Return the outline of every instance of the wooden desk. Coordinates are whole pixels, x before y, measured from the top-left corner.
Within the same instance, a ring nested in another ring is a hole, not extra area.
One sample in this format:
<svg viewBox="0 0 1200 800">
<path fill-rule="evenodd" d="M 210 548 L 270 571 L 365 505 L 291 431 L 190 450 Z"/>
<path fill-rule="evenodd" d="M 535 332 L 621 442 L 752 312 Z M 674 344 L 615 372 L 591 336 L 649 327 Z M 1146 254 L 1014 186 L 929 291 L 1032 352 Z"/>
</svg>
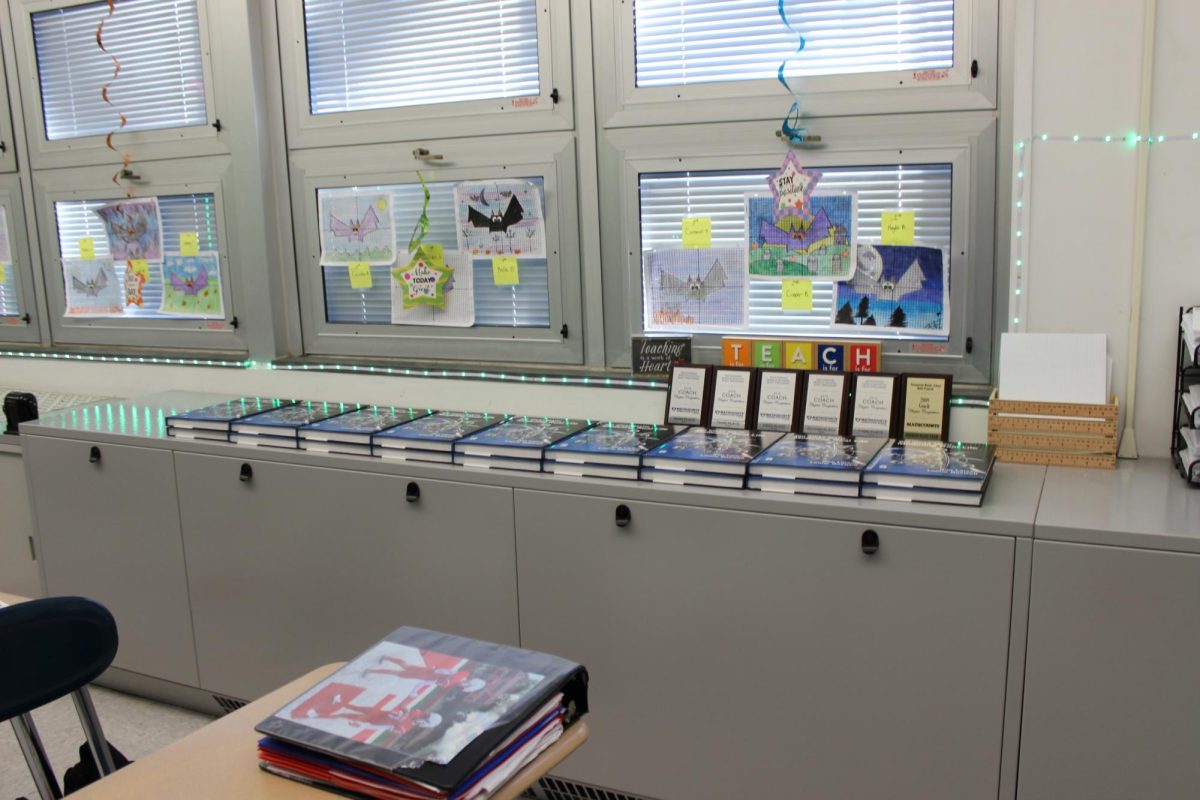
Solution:
<svg viewBox="0 0 1200 800">
<path fill-rule="evenodd" d="M 262 736 L 253 730 L 255 725 L 341 666 L 333 664 L 318 669 L 217 720 L 192 734 L 72 795 L 80 800 L 161 800 L 165 798 L 240 798 L 327 800 L 338 795 L 265 773 L 258 766 L 256 742 Z M 577 722 L 554 744 L 492 796 L 494 800 L 514 800 L 586 740 L 589 733 L 585 722 Z"/>
</svg>

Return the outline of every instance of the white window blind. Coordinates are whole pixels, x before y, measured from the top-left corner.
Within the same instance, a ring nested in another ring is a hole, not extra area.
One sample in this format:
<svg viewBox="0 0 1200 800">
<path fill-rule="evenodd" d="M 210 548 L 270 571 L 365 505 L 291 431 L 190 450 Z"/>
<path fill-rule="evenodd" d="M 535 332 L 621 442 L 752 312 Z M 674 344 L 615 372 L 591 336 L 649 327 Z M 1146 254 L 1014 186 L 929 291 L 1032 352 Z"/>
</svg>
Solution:
<svg viewBox="0 0 1200 800">
<path fill-rule="evenodd" d="M 474 259 L 473 264 L 473 288 L 475 303 L 475 327 L 550 327 L 548 263 L 546 259 L 520 258 L 520 284 L 495 286 L 490 259 Z M 354 289 L 350 285 L 346 266 L 327 266 L 322 268 L 327 322 L 333 323 L 390 325 L 391 320 L 390 266 L 372 266 L 372 289 Z M 430 227 L 423 242 L 441 244 L 447 249 L 457 249 L 452 182 L 428 183 L 431 196 L 428 212 Z M 393 209 L 398 248 L 403 253 L 422 206 L 423 194 L 420 183 L 371 187 L 393 192 Z M 527 178 L 536 185 L 544 193 L 544 183 L 541 177 Z"/>
<path fill-rule="evenodd" d="M 33 34 L 47 139 L 55 140 L 107 133 L 119 127 L 118 109 L 127 116 L 126 132 L 207 124 L 199 22 L 196 0 L 121 0 L 103 31 L 104 46 L 120 60 L 121 70 L 109 91 L 112 107 L 101 98 L 102 85 L 112 80 L 113 62 L 96 44 L 97 25 L 109 15 L 106 1 L 42 11 L 32 15 Z"/>
<path fill-rule="evenodd" d="M 678 248 L 681 244 L 681 226 L 683 217 L 711 217 L 713 246 L 745 246 L 744 195 L 767 192 L 766 177 L 771 170 L 752 171 L 690 172 L 640 175 L 641 237 L 643 252 L 663 248 Z M 823 167 L 818 191 L 857 191 L 857 234 L 860 242 L 879 241 L 882 211 L 915 211 L 915 238 L 918 243 L 939 247 L 950 246 L 952 169 L 950 164 Z M 809 337 L 832 334 L 846 337 L 846 331 L 830 329 L 833 283 L 813 281 L 813 311 L 806 313 L 781 310 L 781 280 L 756 280 L 750 282 L 748 329 L 730 329 L 729 334 Z M 933 338 L 915 333 L 901 338 Z"/>
<path fill-rule="evenodd" d="M 796 50 L 798 39 L 781 21 L 777 0 L 634 0 L 636 79 L 638 87 L 663 86 L 776 78 L 781 61 Z M 789 23 L 806 39 L 805 49 L 789 63 L 786 74 L 790 77 L 851 74 L 902 70 L 949 68 L 953 66 L 954 0 L 785 0 Z"/>
<path fill-rule="evenodd" d="M 163 234 L 164 251 L 178 253 L 179 233 L 197 232 L 200 251 L 219 251 L 219 243 L 214 196 L 210 194 L 158 196 Z M 57 201 L 55 206 L 60 252 L 63 259 L 79 259 L 79 239 L 92 238 L 97 258 L 108 258 L 110 254 L 104 223 L 93 211 L 115 200 L 81 200 L 77 201 Z M 163 315 L 158 313 L 162 297 L 162 264 L 150 262 L 149 267 L 150 278 L 143 287 L 143 307 L 127 307 L 124 313 L 126 317 L 180 319 L 180 315 Z M 113 265 L 119 281 L 123 281 L 127 262 L 119 261 Z M 228 293 L 228 286 L 222 286 L 223 291 Z M 228 294 L 225 308 L 229 309 Z"/>
<path fill-rule="evenodd" d="M 7 221 L 7 216 L 4 209 L 0 207 L 0 226 L 4 226 L 6 230 L 0 230 L 0 234 L 7 245 L 0 248 L 0 270 L 4 273 L 3 278 L 0 282 L 0 316 L 20 316 L 21 312 L 20 301 L 16 290 L 15 267 L 11 257 L 12 251 L 15 247 Z"/>
<path fill-rule="evenodd" d="M 453 102 L 537 95 L 539 91 L 537 8 L 536 0 L 476 0 L 465 2 L 446 0 L 303 0 L 311 114 L 321 114 Z"/>
</svg>

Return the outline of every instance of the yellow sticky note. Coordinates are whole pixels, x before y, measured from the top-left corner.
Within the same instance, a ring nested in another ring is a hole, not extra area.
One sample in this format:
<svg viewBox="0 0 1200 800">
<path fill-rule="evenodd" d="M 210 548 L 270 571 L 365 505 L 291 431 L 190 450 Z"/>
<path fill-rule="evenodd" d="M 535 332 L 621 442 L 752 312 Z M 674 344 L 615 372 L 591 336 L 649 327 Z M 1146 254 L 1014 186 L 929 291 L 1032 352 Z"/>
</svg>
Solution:
<svg viewBox="0 0 1200 800">
<path fill-rule="evenodd" d="M 712 244 L 712 218 L 701 217 L 699 218 L 683 218 L 682 223 L 682 244 L 684 248 L 710 248 Z"/>
<path fill-rule="evenodd" d="M 914 244 L 915 212 L 881 212 L 881 244 L 886 245 L 893 245 L 910 246 Z"/>
<path fill-rule="evenodd" d="M 148 282 L 150 278 L 149 265 L 148 261 L 144 259 L 134 259 L 130 261 L 130 267 L 133 272 L 141 276 L 142 276 L 144 282 Z"/>
<path fill-rule="evenodd" d="M 518 258 L 510 256 L 498 256 L 492 258 L 493 276 L 495 285 L 519 285 Z"/>
<path fill-rule="evenodd" d="M 78 247 L 81 260 L 93 260 L 96 258 L 95 249 L 95 244 L 93 238 L 82 238 L 78 240 Z"/>
<path fill-rule="evenodd" d="M 376 202 L 377 208 L 381 211 L 387 211 L 387 200 L 381 196 Z"/>
<path fill-rule="evenodd" d="M 444 258 L 444 247 L 440 244 L 421 244 L 418 249 L 418 257 L 422 259 L 428 264 L 441 267 L 445 265 Z"/>
<path fill-rule="evenodd" d="M 351 288 L 358 289 L 369 289 L 373 287 L 370 265 L 368 262 L 349 262 L 348 269 Z"/>
<path fill-rule="evenodd" d="M 782 310 L 811 311 L 813 306 L 813 294 L 812 281 L 803 279 L 786 278 L 782 279 Z"/>
<path fill-rule="evenodd" d="M 197 232 L 192 231 L 190 232 L 181 232 L 179 235 L 179 246 L 180 256 L 190 257 L 199 256 L 199 241 Z"/>
<path fill-rule="evenodd" d="M 7 283 L 6 265 L 0 262 L 0 284 Z"/>
</svg>

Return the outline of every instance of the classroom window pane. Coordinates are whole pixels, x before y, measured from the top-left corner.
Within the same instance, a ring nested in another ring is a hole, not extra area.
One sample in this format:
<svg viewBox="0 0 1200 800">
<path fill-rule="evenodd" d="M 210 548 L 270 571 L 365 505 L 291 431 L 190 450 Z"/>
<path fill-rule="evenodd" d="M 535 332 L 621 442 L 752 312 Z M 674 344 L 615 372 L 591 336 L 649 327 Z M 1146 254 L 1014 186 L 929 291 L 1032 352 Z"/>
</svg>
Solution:
<svg viewBox="0 0 1200 800">
<path fill-rule="evenodd" d="M 797 50 L 798 38 L 782 22 L 776 0 L 634 0 L 636 79 L 638 87 L 670 86 L 744 80 L 775 79 L 782 61 Z M 859 74 L 902 70 L 947 69 L 953 67 L 954 0 L 785 0 L 788 19 L 794 29 L 804 36 L 805 48 L 787 66 L 788 77 Z"/>
<path fill-rule="evenodd" d="M 127 117 L 126 132 L 208 124 L 197 0 L 120 0 L 110 20 L 106 1 L 40 11 L 31 16 L 46 135 L 51 140 L 106 134 L 120 127 L 119 111 Z M 113 60 L 97 46 L 96 35 L 100 21 L 108 19 L 102 32 L 105 48 L 120 60 L 120 75 L 113 79 Z M 101 96 L 102 87 L 111 81 L 108 105 Z"/>
<path fill-rule="evenodd" d="M 539 95 L 537 4 L 534 0 L 478 0 L 453 4 L 443 0 L 303 0 L 311 114 L 320 114 L 467 101 Z"/>
</svg>

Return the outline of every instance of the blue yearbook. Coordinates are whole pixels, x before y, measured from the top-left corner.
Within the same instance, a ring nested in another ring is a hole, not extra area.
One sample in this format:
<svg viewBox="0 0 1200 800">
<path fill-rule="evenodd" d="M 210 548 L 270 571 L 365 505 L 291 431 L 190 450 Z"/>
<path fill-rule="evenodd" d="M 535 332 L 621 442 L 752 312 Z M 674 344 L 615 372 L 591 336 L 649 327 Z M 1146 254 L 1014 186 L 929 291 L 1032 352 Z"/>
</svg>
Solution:
<svg viewBox="0 0 1200 800">
<path fill-rule="evenodd" d="M 375 434 L 370 438 L 376 454 L 386 457 L 407 458 L 448 462 L 455 442 L 466 436 L 498 424 L 506 419 L 506 415 L 456 411 L 439 411 Z M 427 457 L 435 453 L 442 455 L 437 458 Z"/>
<path fill-rule="evenodd" d="M 295 401 L 275 398 L 244 397 L 217 403 L 171 416 L 165 418 L 168 435 L 189 438 L 213 438 L 226 441 L 232 422 L 254 415 L 294 404 Z M 214 432 L 220 435 L 205 435 L 198 432 Z"/>
<path fill-rule="evenodd" d="M 809 434 L 787 434 L 752 460 L 747 471 L 752 476 L 780 479 L 834 481 L 858 484 L 863 469 L 888 441 L 884 438 L 856 437 Z"/>
<path fill-rule="evenodd" d="M 981 444 L 960 444 L 921 440 L 897 440 L 878 454 L 863 471 L 863 484 L 905 488 L 927 488 L 982 493 L 990 476 L 995 459 L 995 447 Z"/>
<path fill-rule="evenodd" d="M 231 426 L 231 440 L 239 443 L 275 446 L 298 447 L 298 431 L 302 426 L 361 409 L 361 404 L 352 404 L 308 401 L 258 414 L 233 422 Z M 287 441 L 281 442 L 271 440 L 282 440 Z M 261 438 L 267 441 L 257 441 Z"/>
<path fill-rule="evenodd" d="M 545 460 L 577 464 L 605 464 L 639 468 L 644 454 L 670 439 L 680 428 L 673 426 L 609 422 L 601 423 L 552 444 L 545 451 Z"/>
<path fill-rule="evenodd" d="M 721 473 L 744 476 L 749 462 L 783 434 L 776 432 L 766 432 L 735 429 L 692 427 L 646 454 L 643 458 L 643 465 L 658 470 Z"/>
<path fill-rule="evenodd" d="M 371 455 L 371 439 L 374 434 L 430 414 L 432 410 L 381 406 L 370 406 L 356 411 L 309 424 L 299 428 L 300 448 L 321 452 Z"/>
<path fill-rule="evenodd" d="M 541 460 L 543 448 L 591 426 L 591 422 L 560 418 L 523 416 L 510 418 L 498 425 L 480 431 L 463 438 L 454 445 L 455 455 L 511 458 Z"/>
</svg>

